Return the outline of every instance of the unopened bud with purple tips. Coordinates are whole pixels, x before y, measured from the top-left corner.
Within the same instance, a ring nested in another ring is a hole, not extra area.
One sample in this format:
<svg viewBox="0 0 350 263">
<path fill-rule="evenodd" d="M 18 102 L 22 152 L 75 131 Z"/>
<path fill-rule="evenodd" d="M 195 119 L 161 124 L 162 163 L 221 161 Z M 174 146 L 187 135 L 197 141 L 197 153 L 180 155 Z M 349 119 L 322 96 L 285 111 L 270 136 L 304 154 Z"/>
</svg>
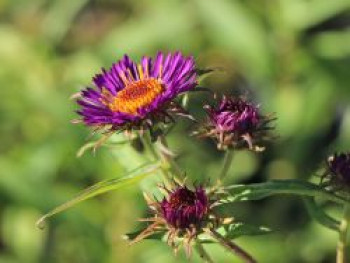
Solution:
<svg viewBox="0 0 350 263">
<path fill-rule="evenodd" d="M 350 153 L 336 153 L 328 158 L 326 171 L 322 177 L 322 184 L 331 190 L 336 191 L 344 191 L 350 193 Z"/>
<path fill-rule="evenodd" d="M 266 140 L 268 134 L 267 131 L 273 128 L 268 126 L 268 124 L 275 119 L 270 116 L 266 116 L 261 114 L 258 106 L 240 97 L 226 97 L 224 96 L 218 104 L 217 106 L 206 105 L 205 108 L 207 112 L 208 118 L 206 122 L 198 133 L 200 137 L 209 137 L 214 139 L 217 143 L 218 149 L 236 148 L 247 148 L 258 151 L 263 149 L 255 143 Z"/>
<path fill-rule="evenodd" d="M 192 191 L 185 186 L 177 188 L 169 194 L 168 198 L 164 198 L 160 204 L 162 213 L 162 215 L 168 224 L 176 228 L 183 229 L 193 227 L 200 225 L 202 221 L 206 216 L 208 212 L 209 208 L 209 204 L 207 196 L 204 189 L 202 187 L 198 187 Z"/>
</svg>

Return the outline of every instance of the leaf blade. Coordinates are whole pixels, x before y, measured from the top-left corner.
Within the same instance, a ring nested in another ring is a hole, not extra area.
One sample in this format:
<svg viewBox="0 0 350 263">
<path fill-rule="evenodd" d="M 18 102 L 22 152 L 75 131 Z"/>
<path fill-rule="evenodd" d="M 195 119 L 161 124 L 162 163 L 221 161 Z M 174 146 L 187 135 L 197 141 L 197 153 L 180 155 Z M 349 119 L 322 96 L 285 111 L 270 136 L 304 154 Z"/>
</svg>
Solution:
<svg viewBox="0 0 350 263">
<path fill-rule="evenodd" d="M 315 201 L 312 197 L 304 197 L 303 199 L 306 207 L 311 217 L 317 222 L 325 227 L 326 227 L 334 231 L 339 232 L 339 230 L 340 222 L 333 218 L 327 214 L 318 206 L 317 205 Z"/>
<path fill-rule="evenodd" d="M 288 194 L 304 196 L 319 197 L 329 200 L 342 205 L 346 204 L 350 202 L 343 198 L 325 190 L 319 186 L 311 183 L 298 180 L 273 180 L 268 182 L 246 185 L 234 185 L 223 188 L 224 192 L 228 192 L 230 194 L 227 198 L 222 200 L 222 203 L 227 203 L 239 201 L 247 201 L 258 200 L 263 199 L 270 196 L 281 194 Z"/>
<path fill-rule="evenodd" d="M 160 168 L 161 164 L 159 162 L 155 162 L 150 164 L 141 166 L 129 172 L 126 176 L 119 178 L 114 178 L 105 180 L 97 183 L 80 192 L 77 196 L 70 200 L 58 206 L 40 218 L 36 223 L 38 228 L 43 228 L 45 221 L 49 218 L 59 213 L 64 211 L 81 202 L 106 192 L 130 185 L 139 181 L 151 174 Z"/>
<path fill-rule="evenodd" d="M 216 229 L 217 232 L 225 238 L 231 240 L 235 239 L 242 236 L 255 236 L 260 235 L 269 234 L 273 232 L 274 231 L 269 228 L 264 226 L 258 226 L 247 224 L 240 222 L 235 222 L 230 224 L 222 226 Z M 201 243 L 204 244 L 208 244 L 216 242 L 210 236 L 205 233 L 200 236 L 199 237 Z"/>
</svg>

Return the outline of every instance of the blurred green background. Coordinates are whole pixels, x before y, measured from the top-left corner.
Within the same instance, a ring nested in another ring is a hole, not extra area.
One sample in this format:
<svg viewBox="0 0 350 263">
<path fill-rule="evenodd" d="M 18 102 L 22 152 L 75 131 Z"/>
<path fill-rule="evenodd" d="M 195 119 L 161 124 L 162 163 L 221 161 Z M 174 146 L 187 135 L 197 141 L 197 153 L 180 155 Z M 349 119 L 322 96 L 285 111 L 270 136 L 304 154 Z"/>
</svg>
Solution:
<svg viewBox="0 0 350 263">
<path fill-rule="evenodd" d="M 168 51 L 180 50 L 195 57 L 200 67 L 220 67 L 226 69 L 207 78 L 202 84 L 220 93 L 246 93 L 260 104 L 264 112 L 275 112 L 278 117 L 275 133 L 280 136 L 260 155 L 243 152 L 236 155 L 227 183 L 252 183 L 274 178 L 298 178 L 318 180 L 310 175 L 318 169 L 323 158 L 333 151 L 350 150 L 350 2 L 346 0 L 265 0 L 258 1 L 218 0 L 73 0 L 0 0 L 0 263 L 31 263 L 160 262 L 186 262 L 182 252 L 176 258 L 165 244 L 148 241 L 129 247 L 120 235 L 140 227 L 136 222 L 137 218 L 147 215 L 147 210 L 138 186 L 110 193 L 91 200 L 53 218 L 42 232 L 35 227 L 35 221 L 43 214 L 55 206 L 73 197 L 75 193 L 100 180 L 120 176 L 143 162 L 142 156 L 126 145 L 112 149 L 100 148 L 95 156 L 89 152 L 80 158 L 76 158 L 76 152 L 89 138 L 90 131 L 82 126 L 69 124 L 75 117 L 76 104 L 68 97 L 90 83 L 92 76 L 103 67 L 108 67 L 126 52 L 136 59 L 144 54 L 154 55 L 157 50 Z M 275 197 L 260 202 L 235 204 L 225 208 L 225 212 L 244 222 L 265 225 L 277 230 L 273 235 L 241 238 L 236 241 L 262 262 L 334 262 L 337 235 L 311 221 L 300 200 L 290 197 Z M 193 128 L 190 122 L 181 120 L 170 137 L 170 146 L 180 154 L 179 162 L 193 181 L 206 182 L 217 174 L 223 158 L 211 141 L 198 141 L 185 135 Z M 194 93 L 190 98 L 190 111 L 200 118 L 202 105 L 211 98 L 206 94 Z M 216 262 L 240 262 L 236 258 L 215 245 L 207 245 Z M 152 179 L 141 184 L 143 189 L 152 189 Z M 337 214 L 339 209 L 324 204 L 329 212 Z M 195 255 L 192 262 L 201 262 Z"/>
</svg>

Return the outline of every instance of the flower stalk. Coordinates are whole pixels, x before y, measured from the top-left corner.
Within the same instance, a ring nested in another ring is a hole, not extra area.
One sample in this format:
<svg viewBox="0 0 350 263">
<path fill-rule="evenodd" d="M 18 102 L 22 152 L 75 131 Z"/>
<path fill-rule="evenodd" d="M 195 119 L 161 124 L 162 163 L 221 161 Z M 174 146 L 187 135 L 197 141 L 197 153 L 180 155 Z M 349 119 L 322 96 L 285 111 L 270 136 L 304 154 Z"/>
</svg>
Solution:
<svg viewBox="0 0 350 263">
<path fill-rule="evenodd" d="M 350 205 L 345 205 L 343 218 L 340 225 L 339 230 L 339 240 L 337 246 L 337 254 L 336 263 L 345 263 L 347 262 L 347 258 L 348 256 L 346 252 L 347 238 L 348 231 L 350 222 Z"/>
<path fill-rule="evenodd" d="M 205 230 L 205 231 L 216 240 L 224 247 L 231 252 L 241 258 L 243 262 L 248 263 L 257 263 L 257 262 L 251 255 L 236 244 L 230 240 L 227 239 L 220 234 L 216 231 L 213 229 L 209 229 L 209 228 Z"/>
<path fill-rule="evenodd" d="M 171 178 L 171 174 L 169 174 L 169 164 L 165 163 L 163 158 L 161 158 L 161 157 L 154 146 L 154 145 L 151 140 L 150 134 L 148 133 L 147 133 L 143 135 L 145 136 L 141 136 L 141 139 L 145 148 L 147 152 L 149 152 L 154 160 L 158 160 L 161 159 L 162 164 L 160 168 L 161 173 L 166 184 L 166 185 L 170 186 L 173 185 Z"/>
<path fill-rule="evenodd" d="M 174 175 L 174 177 L 178 180 L 184 179 L 183 177 L 184 173 L 183 172 L 177 163 L 174 159 L 173 152 L 172 154 L 168 148 L 168 144 L 165 137 L 161 135 L 160 137 L 159 135 L 159 149 L 158 151 L 160 155 L 162 160 L 166 165 L 171 170 Z"/>
<path fill-rule="evenodd" d="M 234 150 L 229 149 L 225 151 L 225 154 L 222 168 L 218 178 L 218 185 L 221 185 L 223 180 L 226 176 L 230 168 L 233 161 L 234 155 Z"/>
</svg>

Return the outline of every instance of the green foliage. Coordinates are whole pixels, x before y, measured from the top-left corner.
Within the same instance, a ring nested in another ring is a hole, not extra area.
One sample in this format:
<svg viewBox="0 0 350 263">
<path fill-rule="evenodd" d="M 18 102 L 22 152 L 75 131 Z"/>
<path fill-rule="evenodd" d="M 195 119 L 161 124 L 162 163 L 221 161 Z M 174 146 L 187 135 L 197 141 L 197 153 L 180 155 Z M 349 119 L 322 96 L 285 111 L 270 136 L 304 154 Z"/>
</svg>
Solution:
<svg viewBox="0 0 350 263">
<path fill-rule="evenodd" d="M 314 198 L 310 197 L 304 197 L 304 202 L 310 215 L 314 219 L 319 223 L 324 226 L 330 229 L 335 231 L 339 231 L 340 222 L 331 217 L 325 213 L 323 209 L 318 206 L 315 201 Z"/>
<path fill-rule="evenodd" d="M 296 178 L 309 179 L 309 175 L 327 154 L 335 149 L 342 151 L 350 148 L 349 71 L 349 33 L 346 27 L 349 0 L 273 0 L 269 1 L 193 0 L 188 1 L 172 0 L 99 0 L 95 1 L 1 0 L 0 5 L 0 120 L 0 262 L 33 263 L 61 263 L 72 262 L 87 263 L 122 262 L 186 262 L 181 253 L 175 260 L 168 247 L 141 244 L 130 249 L 120 237 L 126 230 L 135 228 L 135 221 L 145 213 L 145 204 L 139 192 L 132 187 L 122 188 L 102 200 L 91 199 L 73 210 L 56 217 L 44 231 L 39 231 L 34 224 L 40 216 L 94 182 L 114 180 L 115 175 L 124 174 L 147 161 L 136 151 L 127 145 L 118 145 L 111 151 L 102 147 L 93 155 L 87 151 L 77 160 L 76 153 L 85 143 L 90 131 L 82 126 L 72 125 L 68 121 L 77 118 L 75 103 L 68 99 L 84 86 L 91 85 L 91 78 L 102 67 L 107 68 L 126 52 L 137 58 L 144 54 L 154 55 L 157 50 L 179 50 L 195 56 L 200 68 L 224 68 L 207 76 L 201 84 L 217 93 L 238 93 L 243 86 L 250 90 L 247 95 L 259 101 L 264 112 L 275 112 L 278 119 L 276 127 L 279 139 L 263 154 L 238 153 L 226 179 L 230 184 Z M 267 199 L 256 207 L 250 203 L 235 203 L 232 212 L 239 221 L 255 224 L 279 223 L 278 228 L 283 233 L 251 238 L 241 237 L 238 242 L 263 262 L 301 263 L 334 262 L 334 246 L 337 233 L 318 226 L 303 215 L 304 207 L 296 200 L 288 197 L 281 204 L 273 199 Z M 222 157 L 211 143 L 184 136 L 191 129 L 188 122 L 181 121 L 171 133 L 169 147 L 180 155 L 178 160 L 190 181 L 211 182 L 220 169 Z M 202 116 L 201 105 L 212 97 L 205 92 L 196 92 L 189 95 L 185 104 L 196 117 Z M 317 209 L 310 214 L 333 229 L 338 225 Z M 227 255 L 213 245 L 212 256 L 219 262 L 227 262 Z M 150 177 L 140 182 L 142 189 L 150 190 L 158 178 Z M 316 189 L 300 189 L 300 193 L 307 191 L 307 197 L 320 192 Z M 331 204 L 329 208 L 337 218 L 338 207 Z M 270 190 L 279 198 L 285 198 L 278 189 Z M 268 194 L 257 189 L 261 198 Z M 332 200 L 321 193 L 322 199 Z M 195 256 L 192 262 L 201 262 Z M 250 197 L 242 193 L 239 198 Z"/>
<path fill-rule="evenodd" d="M 235 222 L 233 223 L 219 227 L 219 228 L 215 230 L 220 234 L 227 239 L 231 240 L 236 239 L 243 236 L 252 236 L 263 235 L 272 233 L 272 230 L 266 227 L 262 226 L 256 226 L 243 223 L 239 223 Z M 198 238 L 200 239 L 202 243 L 210 243 L 214 242 L 211 237 L 209 237 L 204 234 Z"/>
<path fill-rule="evenodd" d="M 101 194 L 104 193 L 134 184 L 138 182 L 148 176 L 156 172 L 160 167 L 160 163 L 149 164 L 143 165 L 128 173 L 125 176 L 106 180 L 93 185 L 88 188 L 84 190 L 74 198 L 55 208 L 51 211 L 46 214 L 38 220 L 37 225 L 39 228 L 43 228 L 44 221 L 50 217 L 76 205 L 81 202 Z"/>
<path fill-rule="evenodd" d="M 296 180 L 276 180 L 268 182 L 255 184 L 244 185 L 240 185 L 224 186 L 223 191 L 228 193 L 228 196 L 222 202 L 250 201 L 255 200 L 259 200 L 270 196 L 284 194 L 285 194 L 314 197 L 321 198 L 332 201 L 336 203 L 344 205 L 350 203 L 346 199 L 329 192 L 318 186 L 310 183 Z"/>
</svg>

